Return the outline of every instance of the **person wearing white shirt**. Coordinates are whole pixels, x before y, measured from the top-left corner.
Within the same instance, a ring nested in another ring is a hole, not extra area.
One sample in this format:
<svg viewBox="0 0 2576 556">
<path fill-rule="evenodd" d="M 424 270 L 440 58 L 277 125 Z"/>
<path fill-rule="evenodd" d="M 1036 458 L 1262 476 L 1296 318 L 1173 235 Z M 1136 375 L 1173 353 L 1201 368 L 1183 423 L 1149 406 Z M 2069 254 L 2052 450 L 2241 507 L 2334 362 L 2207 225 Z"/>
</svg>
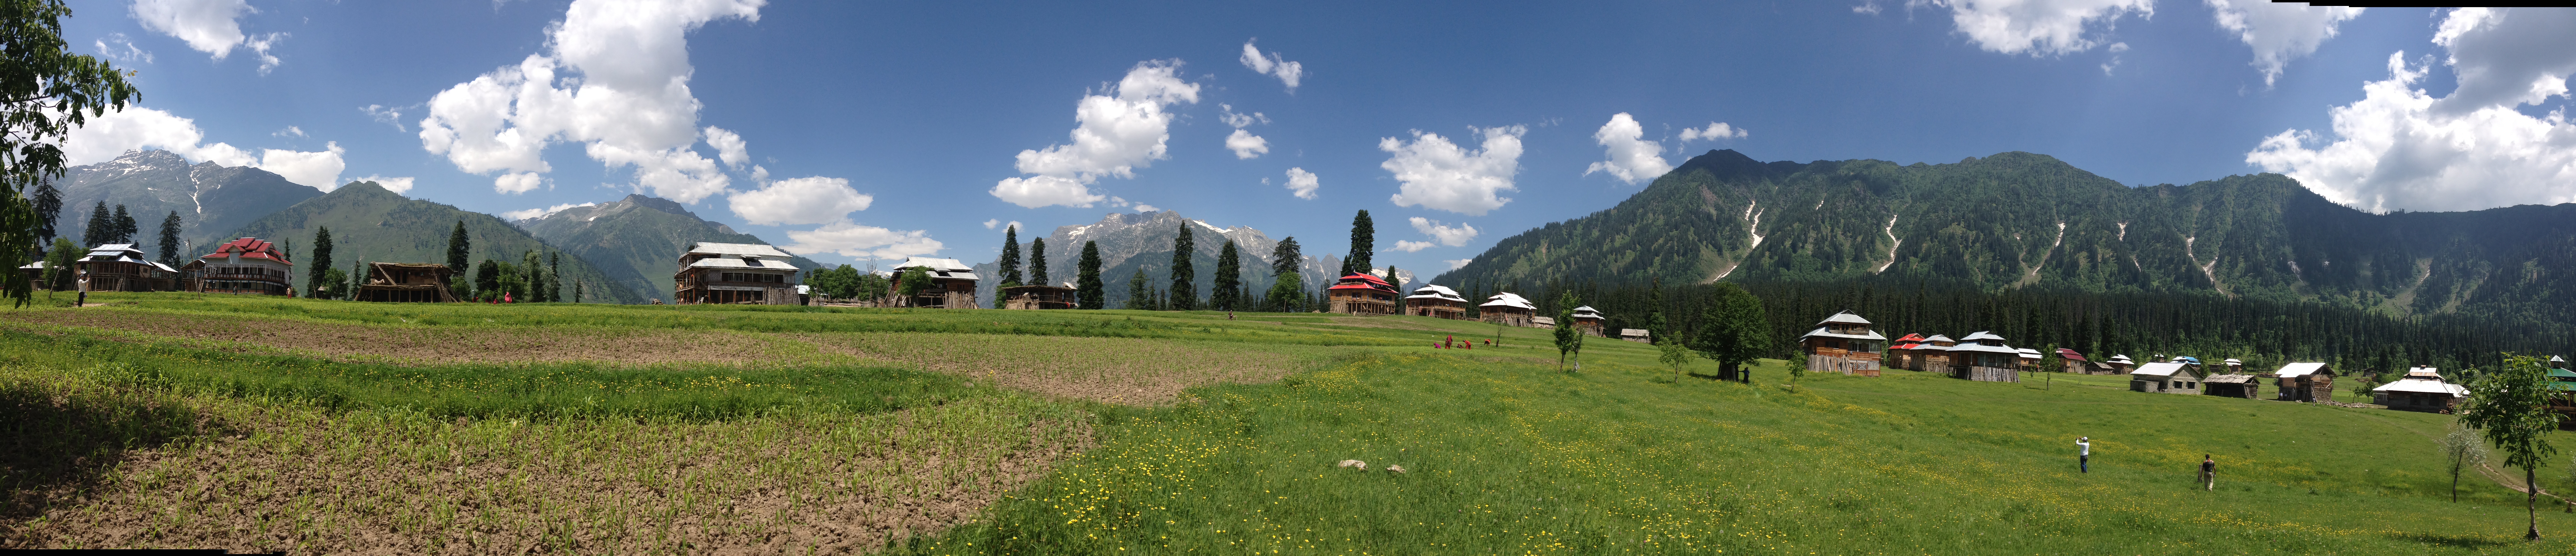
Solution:
<svg viewBox="0 0 2576 556">
<path fill-rule="evenodd" d="M 2089 437 L 2080 437 L 2076 444 L 2079 449 L 2079 472 L 2084 473 L 2089 473 L 2089 456 L 2090 448 Z"/>
</svg>

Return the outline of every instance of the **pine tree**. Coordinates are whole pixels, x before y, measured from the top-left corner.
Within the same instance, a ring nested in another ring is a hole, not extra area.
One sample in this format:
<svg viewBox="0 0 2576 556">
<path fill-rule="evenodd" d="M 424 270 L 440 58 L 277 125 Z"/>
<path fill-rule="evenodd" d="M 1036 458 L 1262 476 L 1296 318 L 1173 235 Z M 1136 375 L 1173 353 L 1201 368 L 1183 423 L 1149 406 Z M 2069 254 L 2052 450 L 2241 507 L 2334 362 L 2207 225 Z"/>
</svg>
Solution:
<svg viewBox="0 0 2576 556">
<path fill-rule="evenodd" d="M 500 277 L 502 273 L 499 262 L 488 258 L 476 264 L 473 275 L 473 282 L 475 289 L 474 299 L 497 299 L 501 292 Z"/>
<path fill-rule="evenodd" d="M 1000 258 L 997 263 L 997 271 L 1000 287 L 1012 287 L 1024 284 L 1021 269 L 1021 252 L 1016 237 L 1016 225 L 1006 227 L 1006 235 Z"/>
<path fill-rule="evenodd" d="M 351 270 L 347 275 L 347 281 L 343 284 L 335 284 L 334 298 L 342 299 L 357 300 L 357 289 L 365 283 L 367 274 L 364 270 L 366 266 L 362 256 L 353 262 Z"/>
<path fill-rule="evenodd" d="M 129 214 L 126 206 L 121 204 L 115 207 L 113 219 L 115 226 L 114 234 L 116 239 L 112 243 L 132 244 L 140 230 L 137 221 Z"/>
<path fill-rule="evenodd" d="M 520 302 L 534 303 L 543 301 L 542 291 L 545 286 L 543 280 L 544 274 L 543 259 L 536 249 L 524 252 L 520 268 L 521 274 L 521 283 L 525 285 L 525 289 L 517 297 Z"/>
<path fill-rule="evenodd" d="M 1086 240 L 1077 264 L 1077 295 L 1078 309 L 1102 309 L 1105 304 L 1105 294 L 1100 268 L 1101 262 L 1096 242 Z"/>
<path fill-rule="evenodd" d="M 561 252 L 549 252 L 548 257 L 545 295 L 546 301 L 551 302 L 561 301 L 560 266 Z"/>
<path fill-rule="evenodd" d="M 82 240 L 82 246 L 86 248 L 93 248 L 111 242 L 114 227 L 111 213 L 106 202 L 102 201 L 97 203 L 91 216 L 85 225 Z"/>
<path fill-rule="evenodd" d="M 175 211 L 171 211 L 165 218 L 161 226 L 158 239 L 160 256 L 157 261 L 175 268 L 179 266 L 181 257 L 181 229 L 183 222 L 181 218 Z"/>
<path fill-rule="evenodd" d="M 1052 281 L 1049 274 L 1045 258 L 1046 245 L 1043 237 L 1033 238 L 1030 247 L 1029 276 L 1032 285 L 1051 285 Z"/>
<path fill-rule="evenodd" d="M 1238 248 L 1235 242 L 1229 240 L 1221 248 L 1210 298 L 1211 309 L 1231 311 L 1237 310 L 1243 296 L 1241 280 L 1241 263 Z"/>
<path fill-rule="evenodd" d="M 1283 238 L 1274 248 L 1271 265 L 1273 275 L 1299 274 L 1302 264 L 1302 257 L 1301 248 L 1294 236 Z"/>
<path fill-rule="evenodd" d="M 1345 276 L 1366 272 L 1374 268 L 1371 258 L 1374 251 L 1373 222 L 1367 210 L 1359 210 L 1352 223 L 1350 252 L 1345 258 L 1339 276 Z"/>
<path fill-rule="evenodd" d="M 334 247 L 332 235 L 327 227 L 317 226 L 308 269 L 309 274 L 306 284 L 306 292 L 309 297 L 321 298 L 325 294 L 321 290 L 327 283 L 324 279 L 325 273 L 333 268 L 332 252 Z"/>
<path fill-rule="evenodd" d="M 1122 308 L 1127 309 L 1151 309 L 1151 292 L 1148 287 L 1144 272 L 1141 269 L 1131 277 L 1128 286 L 1128 294 L 1126 302 Z"/>
<path fill-rule="evenodd" d="M 57 224 L 64 208 L 60 190 L 54 186 L 54 179 L 48 177 L 40 181 L 31 199 L 37 218 L 34 230 L 38 237 L 40 248 L 50 245 L 58 235 Z"/>
<path fill-rule="evenodd" d="M 574 286 L 572 303 L 582 303 L 584 299 L 586 282 L 577 279 Z"/>
<path fill-rule="evenodd" d="M 1163 304 L 1171 310 L 1195 310 L 1197 303 L 1195 284 L 1195 273 L 1192 257 L 1194 253 L 1194 241 L 1190 222 L 1185 221 L 1179 225 L 1179 232 L 1175 240 L 1172 262 L 1169 272 L 1170 286 L 1167 301 Z"/>
<path fill-rule="evenodd" d="M 453 228 L 447 247 L 447 265 L 454 274 L 451 278 L 451 289 L 460 301 L 473 299 L 473 280 L 467 279 L 471 268 L 468 266 L 471 244 L 464 222 L 460 219 Z"/>
</svg>

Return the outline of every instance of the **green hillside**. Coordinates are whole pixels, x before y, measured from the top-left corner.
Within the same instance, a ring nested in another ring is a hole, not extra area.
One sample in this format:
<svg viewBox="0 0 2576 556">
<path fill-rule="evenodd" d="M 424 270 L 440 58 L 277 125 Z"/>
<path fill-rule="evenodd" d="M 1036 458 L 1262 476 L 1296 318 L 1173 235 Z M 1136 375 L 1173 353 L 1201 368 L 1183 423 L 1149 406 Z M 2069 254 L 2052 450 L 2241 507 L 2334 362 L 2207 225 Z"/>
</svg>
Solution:
<svg viewBox="0 0 2576 556">
<path fill-rule="evenodd" d="M 1464 267 L 1433 279 L 1446 285 L 1577 283 L 1707 282 L 1716 280 L 1803 281 L 1879 276 L 1966 283 L 1988 289 L 2041 285 L 2096 292 L 2193 291 L 2281 301 L 2310 300 L 2400 314 L 2457 313 L 2576 322 L 2576 205 L 2510 207 L 2471 212 L 2370 214 L 2334 204 L 2275 174 L 2236 176 L 2184 186 L 2129 187 L 2043 155 L 2014 152 L 1949 164 L 1900 165 L 1876 160 L 1761 163 L 1726 149 L 1695 157 L 1612 209 L 1548 225 L 1505 239 Z"/>
<path fill-rule="evenodd" d="M 446 262 L 447 243 L 454 225 L 460 220 L 465 223 L 474 249 L 469 264 L 495 258 L 516 263 L 527 250 L 562 251 L 495 217 L 458 209 L 453 206 L 405 198 L 371 182 L 354 182 L 332 192 L 271 213 L 221 238 L 253 237 L 294 243 L 296 262 L 307 262 L 316 227 L 329 227 L 334 235 L 334 266 L 347 266 L 355 262 Z M 641 303 L 647 301 L 632 279 L 616 280 L 575 254 L 567 253 L 562 265 L 568 289 L 575 279 L 590 284 L 586 302 Z M 300 272 L 294 278 L 300 290 L 306 277 Z"/>
<path fill-rule="evenodd" d="M 598 265 L 603 273 L 623 283 L 634 284 L 647 297 L 670 300 L 677 260 L 681 251 L 694 242 L 769 244 L 759 237 L 735 232 L 730 227 L 699 218 L 674 201 L 631 194 L 621 201 L 590 207 L 577 207 L 518 223 L 528 233 Z M 788 260 L 803 270 L 821 267 L 820 263 L 800 256 Z"/>
</svg>

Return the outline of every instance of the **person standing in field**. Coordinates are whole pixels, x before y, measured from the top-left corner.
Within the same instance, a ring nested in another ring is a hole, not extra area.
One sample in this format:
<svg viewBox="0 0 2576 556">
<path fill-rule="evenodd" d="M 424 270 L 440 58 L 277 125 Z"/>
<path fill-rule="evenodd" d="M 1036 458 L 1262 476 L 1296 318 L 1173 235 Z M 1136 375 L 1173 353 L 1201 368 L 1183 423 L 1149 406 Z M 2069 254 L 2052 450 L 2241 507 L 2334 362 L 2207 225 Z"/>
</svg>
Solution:
<svg viewBox="0 0 2576 556">
<path fill-rule="evenodd" d="M 2079 449 L 2079 473 L 2089 473 L 2089 450 L 2090 448 L 2089 437 L 2080 437 L 2076 444 Z"/>
<path fill-rule="evenodd" d="M 2209 455 L 2205 454 L 2204 460 L 2201 464 L 2200 471 L 2200 477 L 2205 487 L 2205 491 L 2214 491 L 2214 459 Z"/>
</svg>

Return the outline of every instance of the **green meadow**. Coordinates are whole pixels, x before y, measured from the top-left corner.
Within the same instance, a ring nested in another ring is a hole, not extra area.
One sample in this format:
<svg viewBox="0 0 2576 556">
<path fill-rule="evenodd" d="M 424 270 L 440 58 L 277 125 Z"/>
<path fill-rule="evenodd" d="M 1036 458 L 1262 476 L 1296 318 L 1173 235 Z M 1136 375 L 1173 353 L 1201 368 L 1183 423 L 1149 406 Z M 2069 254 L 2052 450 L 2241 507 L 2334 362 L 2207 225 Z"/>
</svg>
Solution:
<svg viewBox="0 0 2576 556">
<path fill-rule="evenodd" d="M 1594 338 L 1585 343 L 1580 372 L 1559 370 L 1545 331 L 1420 318 L 1120 311 L 970 311 L 569 305 L 403 305 L 162 294 L 103 294 L 93 307 L 44 306 L 0 312 L 0 442 L 0 548 L 214 548 L 308 552 L 533 553 L 880 552 L 903 554 L 1309 553 L 1362 554 L 2345 554 L 2568 553 L 2576 549 L 2576 514 L 2544 495 L 2538 543 L 2523 542 L 2524 496 L 2473 470 L 2459 479 L 2459 501 L 2434 447 L 2450 416 L 2267 401 L 2127 392 L 2124 377 L 2029 374 L 2023 383 L 1976 383 L 1895 370 L 1877 378 L 1789 373 L 1783 361 L 1764 361 L 1751 385 L 1696 379 L 1715 364 L 1659 365 L 1653 346 Z M 2541 473 L 2544 490 L 2576 492 L 2564 463 Z M 2075 437 L 2094 438 L 2093 471 L 2076 472 Z M 2193 480 L 2204 453 L 2220 463 L 2215 491 Z M 1450 337 L 1481 342 L 1472 350 L 1431 348 Z"/>
</svg>

